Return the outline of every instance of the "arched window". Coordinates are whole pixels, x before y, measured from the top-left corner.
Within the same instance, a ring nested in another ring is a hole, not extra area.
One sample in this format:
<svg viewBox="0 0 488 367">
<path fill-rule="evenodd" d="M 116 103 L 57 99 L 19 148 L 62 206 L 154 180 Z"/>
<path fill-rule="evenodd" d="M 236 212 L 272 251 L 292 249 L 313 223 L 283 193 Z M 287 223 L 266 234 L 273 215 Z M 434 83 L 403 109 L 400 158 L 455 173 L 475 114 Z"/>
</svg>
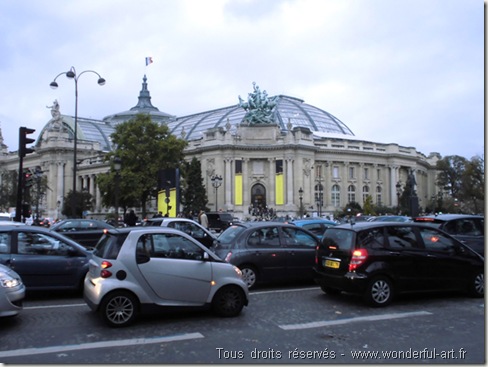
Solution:
<svg viewBox="0 0 488 367">
<path fill-rule="evenodd" d="M 333 185 L 331 191 L 331 202 L 334 207 L 339 207 L 340 205 L 340 189 L 339 185 L 335 184 L 337 185 Z"/>
<path fill-rule="evenodd" d="M 349 185 L 348 188 L 348 201 L 349 203 L 357 201 L 356 200 L 355 185 Z"/>
</svg>

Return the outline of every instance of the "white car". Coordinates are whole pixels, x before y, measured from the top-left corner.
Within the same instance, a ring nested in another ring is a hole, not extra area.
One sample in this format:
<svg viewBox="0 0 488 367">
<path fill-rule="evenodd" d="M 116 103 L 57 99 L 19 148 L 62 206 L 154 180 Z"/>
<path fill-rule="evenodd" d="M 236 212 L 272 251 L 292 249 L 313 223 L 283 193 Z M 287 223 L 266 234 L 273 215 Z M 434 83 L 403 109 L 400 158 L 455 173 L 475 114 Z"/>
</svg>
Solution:
<svg viewBox="0 0 488 367">
<path fill-rule="evenodd" d="M 8 267 L 0 264 L 0 317 L 6 317 L 18 315 L 23 308 L 22 303 L 25 296 L 25 287 L 19 275 L 14 271 Z"/>
<path fill-rule="evenodd" d="M 164 306 L 201 307 L 210 307 L 218 314 L 225 317 L 237 316 L 248 303 L 249 292 L 240 270 L 236 267 L 222 260 L 211 251 L 186 233 L 167 227 L 151 226 L 147 227 L 132 227 L 107 230 L 98 243 L 89 262 L 89 270 L 84 282 L 84 298 L 89 307 L 100 314 L 101 318 L 110 326 L 117 327 L 126 326 L 134 322 L 138 315 L 150 309 L 164 311 Z"/>
</svg>

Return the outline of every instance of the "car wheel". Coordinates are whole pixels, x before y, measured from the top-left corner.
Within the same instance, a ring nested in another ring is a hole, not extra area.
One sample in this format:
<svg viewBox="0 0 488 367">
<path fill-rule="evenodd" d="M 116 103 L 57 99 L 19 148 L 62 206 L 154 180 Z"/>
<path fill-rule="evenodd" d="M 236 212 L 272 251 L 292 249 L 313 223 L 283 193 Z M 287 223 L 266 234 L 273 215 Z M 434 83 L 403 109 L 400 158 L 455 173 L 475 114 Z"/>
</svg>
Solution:
<svg viewBox="0 0 488 367">
<path fill-rule="evenodd" d="M 256 285 L 258 279 L 257 272 L 254 268 L 250 266 L 244 265 L 243 267 L 239 267 L 242 273 L 242 276 L 244 281 L 248 287 L 250 289 Z"/>
<path fill-rule="evenodd" d="M 100 314 L 102 318 L 109 326 L 116 327 L 122 327 L 130 325 L 137 318 L 139 304 L 136 297 L 129 292 L 121 291 L 115 291 L 115 292 L 108 294 L 103 300 L 100 306 Z"/>
<path fill-rule="evenodd" d="M 215 312 L 219 315 L 225 317 L 233 317 L 238 315 L 242 310 L 244 306 L 245 302 L 245 296 L 243 290 L 235 286 L 228 286 L 219 290 L 214 296 L 212 302 L 212 306 Z"/>
<path fill-rule="evenodd" d="M 340 295 L 341 291 L 341 290 L 333 288 L 332 288 L 325 286 L 321 286 L 321 290 L 325 293 L 331 296 L 336 296 Z"/>
<path fill-rule="evenodd" d="M 372 306 L 376 307 L 380 307 L 388 305 L 392 301 L 394 293 L 392 283 L 387 277 L 380 276 L 375 278 L 369 283 L 364 296 L 366 302 Z"/>
<path fill-rule="evenodd" d="M 482 271 L 475 273 L 475 274 L 471 279 L 471 283 L 469 289 L 469 294 L 474 297 L 479 298 L 485 297 L 484 296 L 484 273 Z"/>
</svg>

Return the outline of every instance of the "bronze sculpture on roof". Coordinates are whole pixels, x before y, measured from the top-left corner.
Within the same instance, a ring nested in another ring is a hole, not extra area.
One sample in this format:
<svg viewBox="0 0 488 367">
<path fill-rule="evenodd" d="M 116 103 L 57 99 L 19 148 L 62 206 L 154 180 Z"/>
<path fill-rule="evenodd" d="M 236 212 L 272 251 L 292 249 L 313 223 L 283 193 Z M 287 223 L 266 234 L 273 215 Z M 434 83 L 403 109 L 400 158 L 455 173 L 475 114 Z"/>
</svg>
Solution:
<svg viewBox="0 0 488 367">
<path fill-rule="evenodd" d="M 269 98 L 266 91 L 261 92 L 260 88 L 256 84 L 256 82 L 253 82 L 253 86 L 254 92 L 248 94 L 248 100 L 246 103 L 239 95 L 239 106 L 246 110 L 246 114 L 243 119 L 243 122 L 247 122 L 249 125 L 260 124 L 271 124 L 275 123 L 272 117 L 273 108 L 276 106 L 276 97 Z"/>
</svg>

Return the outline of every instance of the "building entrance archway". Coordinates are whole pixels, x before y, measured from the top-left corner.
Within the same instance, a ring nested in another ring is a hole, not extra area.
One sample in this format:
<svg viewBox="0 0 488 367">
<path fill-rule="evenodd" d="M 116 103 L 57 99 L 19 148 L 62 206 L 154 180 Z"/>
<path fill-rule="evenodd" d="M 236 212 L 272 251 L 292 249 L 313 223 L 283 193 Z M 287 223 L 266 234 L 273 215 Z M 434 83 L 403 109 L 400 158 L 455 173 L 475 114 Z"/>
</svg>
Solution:
<svg viewBox="0 0 488 367">
<path fill-rule="evenodd" d="M 251 197 L 250 214 L 257 216 L 261 216 L 267 213 L 266 194 L 266 189 L 263 184 L 258 183 L 253 185 L 251 189 Z"/>
</svg>

